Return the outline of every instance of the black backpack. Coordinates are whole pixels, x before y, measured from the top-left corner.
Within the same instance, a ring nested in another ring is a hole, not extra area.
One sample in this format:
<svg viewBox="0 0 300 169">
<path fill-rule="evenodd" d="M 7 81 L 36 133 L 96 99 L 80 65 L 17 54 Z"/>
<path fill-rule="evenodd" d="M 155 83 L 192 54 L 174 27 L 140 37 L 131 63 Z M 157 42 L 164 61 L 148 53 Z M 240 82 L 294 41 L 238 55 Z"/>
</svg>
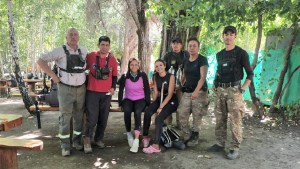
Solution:
<svg viewBox="0 0 300 169">
<path fill-rule="evenodd" d="M 167 126 L 163 126 L 161 138 L 162 145 L 167 148 L 171 148 L 172 147 L 172 143 L 175 141 L 179 141 L 180 136 L 178 132 L 172 128 Z"/>
</svg>

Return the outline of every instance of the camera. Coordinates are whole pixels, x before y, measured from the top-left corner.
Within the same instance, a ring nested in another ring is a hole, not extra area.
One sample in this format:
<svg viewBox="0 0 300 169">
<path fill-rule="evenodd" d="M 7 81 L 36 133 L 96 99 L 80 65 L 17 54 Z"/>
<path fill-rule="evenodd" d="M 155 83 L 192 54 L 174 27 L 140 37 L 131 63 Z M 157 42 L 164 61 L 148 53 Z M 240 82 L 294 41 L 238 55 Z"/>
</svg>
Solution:
<svg viewBox="0 0 300 169">
<path fill-rule="evenodd" d="M 109 73 L 109 68 L 106 66 L 102 68 L 96 68 L 95 74 L 95 78 L 98 79 L 104 80 L 108 79 Z"/>
</svg>

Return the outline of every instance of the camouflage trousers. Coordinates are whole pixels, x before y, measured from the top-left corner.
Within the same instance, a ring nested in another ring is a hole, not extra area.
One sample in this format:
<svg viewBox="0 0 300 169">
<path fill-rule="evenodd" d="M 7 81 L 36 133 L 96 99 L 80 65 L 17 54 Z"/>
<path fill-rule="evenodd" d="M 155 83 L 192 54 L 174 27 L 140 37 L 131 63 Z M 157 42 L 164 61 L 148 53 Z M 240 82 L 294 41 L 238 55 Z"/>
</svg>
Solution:
<svg viewBox="0 0 300 169">
<path fill-rule="evenodd" d="M 242 94 L 240 91 L 240 86 L 233 86 L 235 87 L 230 87 L 226 88 L 218 87 L 216 92 L 217 96 L 215 102 L 215 112 L 216 122 L 215 133 L 218 144 L 224 147 L 227 139 L 227 123 L 229 123 L 232 137 L 231 138 L 231 144 L 229 148 L 229 149 L 234 150 L 238 150 L 243 139 L 242 134 L 242 119 L 244 115 L 245 110 L 244 107 L 244 102 Z"/>
<path fill-rule="evenodd" d="M 208 93 L 206 90 L 205 92 L 201 90 L 199 94 L 198 98 L 197 98 L 193 100 L 191 98 L 192 93 L 183 93 L 183 95 L 178 108 L 177 111 L 179 114 L 180 123 L 182 130 L 181 137 L 182 135 L 183 140 L 187 140 L 190 138 L 191 132 L 191 131 L 195 132 L 199 132 L 200 130 L 200 126 L 202 122 L 202 117 L 207 114 L 208 106 L 209 103 L 208 98 Z M 189 123 L 189 118 L 192 113 L 192 126 L 190 130 Z"/>
</svg>

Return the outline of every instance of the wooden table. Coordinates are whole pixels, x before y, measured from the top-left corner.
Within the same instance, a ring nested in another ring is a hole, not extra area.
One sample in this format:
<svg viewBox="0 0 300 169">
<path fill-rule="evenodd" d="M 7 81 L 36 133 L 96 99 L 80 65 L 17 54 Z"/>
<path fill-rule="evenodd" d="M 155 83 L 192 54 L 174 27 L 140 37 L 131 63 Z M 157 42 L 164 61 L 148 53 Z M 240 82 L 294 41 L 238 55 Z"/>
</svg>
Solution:
<svg viewBox="0 0 300 169">
<path fill-rule="evenodd" d="M 18 126 L 22 124 L 22 115 L 6 114 L 0 114 L 0 131 L 6 131 Z"/>
<path fill-rule="evenodd" d="M 13 139 L 15 138 L 0 138 L 0 169 L 16 169 L 18 168 L 17 155 L 17 150 L 28 150 L 39 151 L 43 149 L 43 141 L 37 140 Z M 0 131 L 6 131 L 18 126 L 22 124 L 22 116 L 20 115 L 8 114 L 0 114 Z"/>
<path fill-rule="evenodd" d="M 0 169 L 18 169 L 17 152 L 17 150 L 26 150 L 39 151 L 43 149 L 43 141 L 39 140 L 28 140 L 22 139 L 4 138 L 0 138 Z"/>
<path fill-rule="evenodd" d="M 36 83 L 44 81 L 41 79 L 24 79 L 24 82 L 26 82 L 28 86 L 28 91 L 31 92 L 35 92 L 35 87 Z"/>
</svg>

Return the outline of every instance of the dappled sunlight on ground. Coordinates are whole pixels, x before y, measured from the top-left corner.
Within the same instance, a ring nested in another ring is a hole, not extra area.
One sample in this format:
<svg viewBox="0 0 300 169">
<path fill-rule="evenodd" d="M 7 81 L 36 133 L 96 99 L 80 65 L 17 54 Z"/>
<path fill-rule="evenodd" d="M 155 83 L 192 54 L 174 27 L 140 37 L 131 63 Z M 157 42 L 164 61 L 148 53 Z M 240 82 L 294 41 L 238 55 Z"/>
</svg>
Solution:
<svg viewBox="0 0 300 169">
<path fill-rule="evenodd" d="M 114 159 L 113 159 L 109 162 L 105 162 L 104 159 L 100 158 L 97 158 L 97 160 L 94 164 L 94 166 L 100 169 L 105 169 L 112 168 L 114 164 L 115 166 L 117 163 L 118 162 Z"/>
</svg>

